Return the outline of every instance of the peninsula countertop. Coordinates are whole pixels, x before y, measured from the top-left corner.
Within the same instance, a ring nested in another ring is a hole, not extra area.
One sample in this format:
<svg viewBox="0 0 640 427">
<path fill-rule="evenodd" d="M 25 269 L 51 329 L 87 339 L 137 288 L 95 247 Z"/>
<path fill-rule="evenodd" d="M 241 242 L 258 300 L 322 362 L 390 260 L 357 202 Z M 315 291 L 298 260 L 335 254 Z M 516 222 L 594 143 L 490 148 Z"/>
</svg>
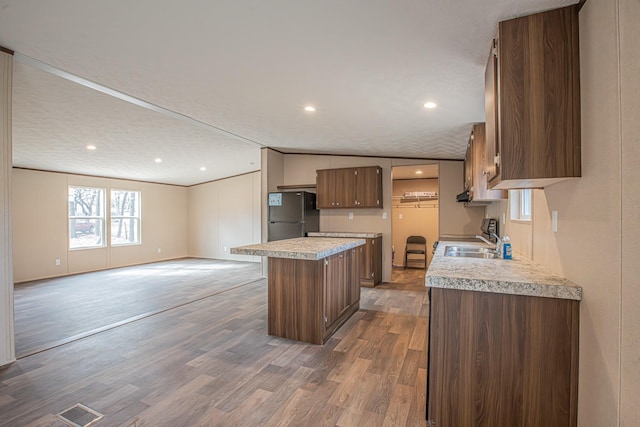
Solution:
<svg viewBox="0 0 640 427">
<path fill-rule="evenodd" d="M 429 287 L 476 291 L 542 297 L 578 300 L 582 299 L 582 288 L 567 279 L 549 271 L 539 264 L 514 254 L 514 260 L 494 259 L 481 259 L 444 256 L 445 246 L 468 246 L 489 247 L 483 244 L 478 243 L 447 241 L 439 244 L 426 274 L 425 279 L 425 285 Z"/>
<path fill-rule="evenodd" d="M 309 232 L 308 235 L 310 237 L 321 237 L 344 238 L 367 238 L 374 239 L 372 238 L 382 237 L 382 233 L 364 232 Z"/>
<path fill-rule="evenodd" d="M 355 247 L 363 245 L 367 242 L 363 239 L 352 238 L 306 237 L 301 237 L 264 243 L 231 248 L 231 253 L 235 254 L 259 256 L 306 260 L 319 260 Z"/>
</svg>

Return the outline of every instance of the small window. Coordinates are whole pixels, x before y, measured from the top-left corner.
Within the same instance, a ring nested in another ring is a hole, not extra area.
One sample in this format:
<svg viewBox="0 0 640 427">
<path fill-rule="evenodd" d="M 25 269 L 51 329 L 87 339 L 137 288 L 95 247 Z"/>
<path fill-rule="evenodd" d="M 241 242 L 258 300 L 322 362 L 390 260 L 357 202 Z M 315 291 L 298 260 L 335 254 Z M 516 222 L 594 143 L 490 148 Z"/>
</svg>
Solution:
<svg viewBox="0 0 640 427">
<path fill-rule="evenodd" d="M 68 191 L 69 213 L 69 233 L 70 237 L 69 244 L 70 249 L 77 249 L 101 247 L 105 246 L 104 231 L 105 222 L 104 217 L 104 200 L 105 190 L 101 188 L 73 187 L 69 187 Z"/>
<path fill-rule="evenodd" d="M 140 244 L 140 191 L 111 190 L 111 246 Z"/>
<path fill-rule="evenodd" d="M 509 190 L 510 210 L 510 216 L 511 220 L 527 221 L 531 221 L 531 189 L 525 189 L 521 190 Z"/>
</svg>

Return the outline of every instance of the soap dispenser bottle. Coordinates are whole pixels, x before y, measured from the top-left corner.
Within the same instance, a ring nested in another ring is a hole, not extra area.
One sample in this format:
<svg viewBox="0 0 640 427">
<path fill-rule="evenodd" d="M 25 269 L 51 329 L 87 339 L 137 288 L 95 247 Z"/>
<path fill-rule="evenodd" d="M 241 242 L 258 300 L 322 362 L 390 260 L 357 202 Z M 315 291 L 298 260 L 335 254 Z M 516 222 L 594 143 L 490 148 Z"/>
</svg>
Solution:
<svg viewBox="0 0 640 427">
<path fill-rule="evenodd" d="M 502 258 L 506 260 L 511 260 L 512 258 L 512 248 L 509 237 L 505 235 L 502 239 Z"/>
</svg>

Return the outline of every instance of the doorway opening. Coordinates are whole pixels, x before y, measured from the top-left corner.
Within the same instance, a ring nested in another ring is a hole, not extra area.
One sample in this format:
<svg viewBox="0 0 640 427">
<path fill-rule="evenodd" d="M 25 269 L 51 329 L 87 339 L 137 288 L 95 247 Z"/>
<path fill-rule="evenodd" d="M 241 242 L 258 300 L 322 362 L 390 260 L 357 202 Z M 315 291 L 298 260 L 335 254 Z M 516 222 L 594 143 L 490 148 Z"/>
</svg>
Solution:
<svg viewBox="0 0 640 427">
<path fill-rule="evenodd" d="M 432 258 L 432 247 L 434 242 L 438 240 L 439 232 L 439 171 L 438 164 L 423 164 L 408 166 L 392 166 L 392 282 L 399 282 L 421 280 L 424 284 L 424 274 Z M 423 236 L 426 241 L 424 255 L 408 253 L 405 258 L 408 236 Z"/>
</svg>

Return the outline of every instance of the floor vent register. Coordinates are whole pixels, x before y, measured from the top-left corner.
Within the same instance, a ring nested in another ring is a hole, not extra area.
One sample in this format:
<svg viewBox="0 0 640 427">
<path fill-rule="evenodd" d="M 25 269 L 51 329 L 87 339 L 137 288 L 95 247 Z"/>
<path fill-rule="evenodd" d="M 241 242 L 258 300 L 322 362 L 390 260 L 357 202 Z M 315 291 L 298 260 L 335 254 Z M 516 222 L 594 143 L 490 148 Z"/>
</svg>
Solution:
<svg viewBox="0 0 640 427">
<path fill-rule="evenodd" d="M 56 418 L 68 425 L 72 427 L 87 427 L 94 424 L 104 417 L 104 415 L 79 403 L 56 415 Z"/>
</svg>

